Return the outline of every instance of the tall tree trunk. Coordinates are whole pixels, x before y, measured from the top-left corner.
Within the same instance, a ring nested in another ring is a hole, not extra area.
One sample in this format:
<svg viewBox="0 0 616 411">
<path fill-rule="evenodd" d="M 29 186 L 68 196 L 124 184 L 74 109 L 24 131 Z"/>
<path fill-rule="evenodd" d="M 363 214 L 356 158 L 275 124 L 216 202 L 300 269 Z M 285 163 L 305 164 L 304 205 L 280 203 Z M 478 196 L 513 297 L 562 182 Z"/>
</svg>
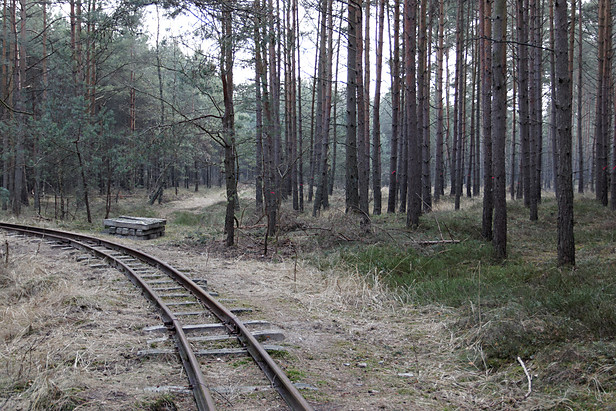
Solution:
<svg viewBox="0 0 616 411">
<path fill-rule="evenodd" d="M 362 29 L 357 24 L 357 15 L 360 6 L 353 0 L 348 2 L 348 25 L 347 72 L 347 82 L 346 105 L 347 110 L 346 151 L 346 179 L 345 183 L 346 199 L 346 211 L 354 211 L 359 208 L 358 168 L 357 131 L 357 58 L 358 40 L 357 31 Z"/>
<path fill-rule="evenodd" d="M 438 34 L 437 65 L 436 94 L 435 95 L 437 112 L 436 125 L 435 160 L 435 178 L 434 201 L 438 202 L 444 190 L 444 169 L 443 146 L 444 119 L 443 98 L 443 75 L 444 53 L 444 22 L 445 18 L 444 7 L 444 0 L 439 0 L 439 19 Z"/>
<path fill-rule="evenodd" d="M 254 31 L 255 51 L 255 96 L 256 100 L 255 109 L 256 124 L 255 137 L 255 171 L 256 177 L 255 181 L 256 199 L 256 211 L 259 216 L 264 211 L 263 191 L 263 175 L 264 171 L 263 162 L 263 107 L 262 100 L 261 81 L 263 74 L 263 70 L 261 58 L 261 38 L 259 30 L 260 21 L 258 17 L 258 13 L 255 13 Z M 259 1 L 254 2 L 257 9 Z"/>
<path fill-rule="evenodd" d="M 294 210 L 300 210 L 299 197 L 298 164 L 298 156 L 301 155 L 298 151 L 298 142 L 297 93 L 299 86 L 297 79 L 297 70 L 296 66 L 297 62 L 297 58 L 296 54 L 300 51 L 295 46 L 296 40 L 295 38 L 297 29 L 296 27 L 297 1 L 291 1 L 289 21 L 290 19 L 289 40 L 288 46 L 290 49 L 290 80 L 291 84 L 290 89 L 291 93 L 289 107 L 290 111 L 291 123 L 290 131 L 292 136 L 292 145 L 290 153 L 291 157 L 287 160 L 292 168 L 291 175 L 292 197 Z"/>
<path fill-rule="evenodd" d="M 376 56 L 376 79 L 373 114 L 373 149 L 372 160 L 373 168 L 372 172 L 373 180 L 373 194 L 374 198 L 373 215 L 380 215 L 382 210 L 381 175 L 381 168 L 380 109 L 383 48 L 384 18 L 385 0 L 378 1 L 378 12 Z"/>
<path fill-rule="evenodd" d="M 364 45 L 362 29 L 362 16 L 360 7 L 356 17 L 357 30 L 356 35 L 357 42 L 356 69 L 357 97 L 357 149 L 359 209 L 362 214 L 362 224 L 368 224 L 367 216 L 369 211 L 369 150 L 367 150 L 367 143 L 370 139 L 369 134 L 366 134 L 366 123 L 369 117 L 366 108 L 366 94 L 364 88 L 364 73 L 363 67 L 364 63 L 363 57 L 364 49 Z M 365 81 L 370 82 L 366 77 Z"/>
<path fill-rule="evenodd" d="M 493 159 L 494 181 L 494 229 L 493 242 L 496 258 L 503 260 L 507 257 L 507 223 L 505 154 L 506 136 L 506 124 L 507 116 L 506 105 L 501 103 L 507 99 L 506 62 L 506 21 L 507 15 L 506 0 L 495 0 L 494 6 L 493 23 L 493 71 L 492 132 L 494 146 Z"/>
<path fill-rule="evenodd" d="M 529 112 L 528 57 L 528 0 L 516 0 L 517 29 L 518 75 L 518 98 L 519 122 L 521 149 L 521 160 L 522 164 L 520 172 L 522 177 L 522 186 L 525 206 L 530 208 L 531 204 L 530 191 L 531 193 L 531 172 L 530 168 L 531 154 L 530 149 Z"/>
<path fill-rule="evenodd" d="M 533 73 L 534 71 L 535 95 L 534 102 L 535 106 L 534 110 L 535 116 L 533 125 L 536 138 L 535 147 L 535 174 L 534 178 L 536 182 L 535 187 L 535 195 L 537 203 L 541 203 L 542 197 L 543 163 L 543 90 L 542 86 L 543 78 L 543 30 L 542 23 L 544 14 L 543 1 L 537 0 L 538 2 L 536 13 L 534 17 L 535 21 L 533 57 L 532 63 L 534 66 Z"/>
<path fill-rule="evenodd" d="M 41 97 L 41 106 L 45 107 L 48 95 L 48 81 L 47 46 L 48 39 L 47 24 L 48 19 L 47 10 L 47 3 L 43 1 L 42 8 L 42 83 L 43 91 Z M 41 191 L 42 167 L 39 161 L 40 151 L 39 143 L 40 145 L 39 137 L 35 135 L 33 143 L 34 173 L 34 183 L 33 187 L 34 201 L 34 207 L 39 216 L 41 212 Z"/>
<path fill-rule="evenodd" d="M 516 173 L 517 168 L 516 155 L 518 149 L 517 144 L 517 120 L 516 111 L 515 108 L 512 112 L 512 130 L 511 137 L 512 135 L 511 152 L 511 170 L 510 193 L 511 200 L 515 200 L 516 196 L 517 186 L 519 183 L 520 177 Z M 515 80 L 512 80 L 512 106 L 516 108 L 517 100 L 517 84 Z M 512 72 L 513 78 L 516 78 L 517 74 L 515 61 L 512 61 Z M 511 19 L 512 26 L 515 22 L 514 19 Z M 512 27 L 512 33 L 515 29 Z M 512 60 L 516 59 L 512 56 Z"/>
<path fill-rule="evenodd" d="M 482 72 L 481 76 L 482 88 L 482 96 L 481 100 L 483 115 L 483 175 L 484 187 L 483 202 L 482 225 L 482 236 L 487 240 L 492 240 L 493 236 L 493 216 L 494 208 L 493 185 L 492 140 L 492 45 L 491 40 L 492 36 L 491 19 L 492 12 L 491 8 L 492 0 L 482 0 L 480 4 L 480 14 L 481 60 Z"/>
<path fill-rule="evenodd" d="M 333 2 L 329 0 L 323 0 L 322 5 L 324 14 L 322 18 L 321 33 L 321 39 L 319 63 L 319 74 L 317 96 L 317 111 L 315 141 L 315 166 L 318 171 L 315 198 L 313 206 L 313 215 L 316 216 L 321 208 L 328 208 L 328 163 L 329 131 L 331 108 L 331 103 L 332 47 L 333 22 L 332 11 L 332 6 Z"/>
<path fill-rule="evenodd" d="M 398 165 L 399 157 L 400 125 L 400 59 L 400 47 L 399 43 L 400 35 L 399 31 L 400 27 L 400 0 L 394 0 L 394 6 L 393 29 L 393 48 L 391 60 L 391 68 L 392 86 L 391 90 L 392 102 L 392 124 L 391 147 L 389 175 L 388 213 L 395 213 L 396 209 L 398 188 L 398 183 L 400 175 Z"/>
<path fill-rule="evenodd" d="M 420 5 L 419 25 L 418 70 L 419 74 L 418 79 L 418 94 L 419 106 L 418 111 L 419 147 L 418 152 L 420 165 L 421 179 L 420 183 L 421 187 L 420 208 L 427 212 L 431 210 L 432 204 L 430 164 L 431 166 L 430 149 L 429 88 L 430 80 L 430 74 L 428 60 L 428 41 L 427 14 L 428 0 L 421 0 Z"/>
<path fill-rule="evenodd" d="M 475 148 L 475 131 L 476 125 L 474 121 L 480 117 L 475 115 L 475 110 L 479 111 L 476 97 L 479 91 L 478 71 L 478 66 L 479 66 L 477 57 L 478 53 L 478 48 L 473 46 L 473 60 L 471 90 L 471 122 L 469 136 L 470 136 L 469 159 L 467 177 L 467 197 L 472 197 L 472 190 L 475 185 L 474 178 L 474 170 L 476 161 L 475 156 L 476 151 Z"/>
<path fill-rule="evenodd" d="M 550 86 L 551 94 L 550 115 L 551 119 L 550 130 L 550 138 L 552 146 L 552 171 L 553 183 L 556 196 L 558 196 L 558 185 L 557 178 L 558 172 L 557 167 L 558 161 L 557 138 L 556 110 L 555 101 L 555 96 L 556 92 L 555 89 L 556 79 L 555 70 L 555 54 L 550 52 Z M 554 20 L 553 16 L 554 10 L 554 0 L 549 0 L 549 26 L 550 46 L 553 51 L 555 42 L 554 35 Z"/>
<path fill-rule="evenodd" d="M 583 39 L 582 32 L 583 34 L 582 25 L 582 1 L 579 1 L 578 34 L 578 59 L 577 104 L 577 126 L 578 148 L 578 165 L 579 169 L 578 180 L 578 193 L 584 193 L 585 180 L 584 159 L 584 149 L 582 128 L 582 105 L 583 83 Z"/>
<path fill-rule="evenodd" d="M 417 105 L 416 58 L 417 0 L 404 0 L 404 30 L 405 52 L 405 120 L 406 129 L 405 136 L 408 146 L 408 160 L 407 177 L 408 181 L 407 194 L 407 227 L 418 227 L 421 210 L 421 147 L 422 141 L 419 130 L 417 116 Z"/>
<path fill-rule="evenodd" d="M 609 29 L 609 18 L 610 0 L 599 0 L 598 50 L 598 66 L 597 85 L 595 133 L 596 167 L 596 198 L 606 207 L 608 203 L 607 172 L 608 164 L 607 165 L 608 152 L 607 137 L 608 131 L 607 127 L 608 107 L 607 103 L 608 97 L 606 92 L 609 88 L 609 37 L 608 33 Z"/>
<path fill-rule="evenodd" d="M 80 173 L 81 181 L 83 192 L 83 196 L 84 202 L 86 209 L 87 219 L 88 223 L 92 223 L 92 219 L 91 214 L 89 198 L 89 188 L 88 181 L 86 175 L 85 169 L 86 165 L 85 164 L 81 153 L 80 146 L 81 127 L 80 125 L 77 138 L 74 143 L 75 147 L 75 151 L 77 156 Z"/>
<path fill-rule="evenodd" d="M 530 28 L 528 34 L 528 41 L 532 48 L 526 52 L 533 58 L 529 58 L 527 69 L 528 77 L 528 109 L 529 157 L 529 203 L 530 221 L 536 221 L 538 218 L 538 196 L 537 188 L 539 184 L 537 173 L 538 166 L 537 161 L 539 155 L 538 150 L 539 131 L 537 127 L 539 114 L 536 102 L 538 95 L 537 89 L 542 86 L 536 82 L 541 78 L 536 76 L 536 71 L 535 58 L 537 57 L 535 51 L 541 45 L 536 43 L 536 37 L 535 32 L 537 28 L 539 8 L 536 0 L 530 0 L 528 7 L 530 16 L 527 15 L 527 20 L 530 24 Z"/>
<path fill-rule="evenodd" d="M 234 87 L 233 80 L 233 42 L 232 19 L 232 5 L 230 4 L 223 7 L 221 15 L 222 36 L 221 41 L 221 60 L 220 64 L 224 106 L 224 110 L 222 120 L 222 127 L 224 147 L 224 164 L 226 188 L 226 196 L 227 198 L 225 220 L 226 245 L 231 246 L 235 245 L 234 229 L 235 211 L 237 199 L 236 161 L 235 144 L 234 114 L 233 91 Z"/>
<path fill-rule="evenodd" d="M 297 123 L 298 133 L 298 203 L 300 212 L 304 210 L 304 195 L 303 160 L 304 156 L 303 147 L 302 107 L 303 106 L 302 97 L 301 64 L 301 58 L 297 58 L 297 113 L 298 119 Z M 299 16 L 297 0 L 293 0 L 294 8 L 294 15 L 296 34 L 297 50 L 299 55 L 300 49 Z"/>
<path fill-rule="evenodd" d="M 20 22 L 19 41 L 18 38 L 16 11 L 17 5 L 13 2 L 13 31 L 15 40 L 14 47 L 14 57 L 15 61 L 13 66 L 16 91 L 15 106 L 17 114 L 15 118 L 17 127 L 15 139 L 15 160 L 13 174 L 12 206 L 12 210 L 15 215 L 19 216 L 21 212 L 22 200 L 21 196 L 25 181 L 25 150 L 24 146 L 26 131 L 26 115 L 21 113 L 25 112 L 26 86 L 26 9 L 26 0 L 20 0 Z"/>
<path fill-rule="evenodd" d="M 556 0 L 554 7 L 554 34 L 555 42 L 554 46 L 555 60 L 556 89 L 555 102 L 557 114 L 558 152 L 558 194 L 557 198 L 558 208 L 558 265 L 575 265 L 575 253 L 573 221 L 572 149 L 571 151 L 572 139 L 572 111 L 571 80 L 568 65 L 568 47 L 567 42 L 568 24 L 567 1 Z"/>
<path fill-rule="evenodd" d="M 464 86 L 463 77 L 464 38 L 464 2 L 461 0 L 458 3 L 456 22 L 456 60 L 454 88 L 454 128 L 451 177 L 451 194 L 455 196 L 455 208 L 457 211 L 460 207 L 461 186 L 460 182 L 463 171 L 461 168 L 462 158 L 462 141 L 463 135 L 462 126 L 464 114 L 462 109 L 465 98 L 463 91 Z"/>
<path fill-rule="evenodd" d="M 364 0 L 364 12 L 362 16 L 364 24 L 364 34 L 361 41 L 363 44 L 363 71 L 362 82 L 364 109 L 364 131 L 363 135 L 364 143 L 365 167 L 365 175 L 367 199 L 366 209 L 368 213 L 369 207 L 370 173 L 371 133 L 370 135 L 370 94 L 371 72 L 370 58 L 371 58 L 370 28 L 371 20 L 371 0 Z M 361 190 L 360 192 L 360 206 L 361 204 Z"/>
</svg>

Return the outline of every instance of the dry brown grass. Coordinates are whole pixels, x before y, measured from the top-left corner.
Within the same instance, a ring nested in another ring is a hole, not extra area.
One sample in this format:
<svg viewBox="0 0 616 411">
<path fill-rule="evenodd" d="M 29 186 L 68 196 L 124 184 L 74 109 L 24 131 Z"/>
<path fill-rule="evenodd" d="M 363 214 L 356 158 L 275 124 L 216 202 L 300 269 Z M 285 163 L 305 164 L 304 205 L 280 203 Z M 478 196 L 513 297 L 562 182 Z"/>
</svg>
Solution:
<svg viewBox="0 0 616 411">
<path fill-rule="evenodd" d="M 140 330 L 159 321 L 141 297 L 121 274 L 112 269 L 92 270 L 86 265 L 77 262 L 67 253 L 60 259 L 57 251 L 38 241 L 1 236 L 0 242 L 9 241 L 9 265 L 0 264 L 0 409 L 38 409 L 43 410 L 147 408 L 148 404 L 156 401 L 160 394 L 151 394 L 144 391 L 146 387 L 160 385 L 185 385 L 175 358 L 168 363 L 140 360 L 135 351 L 146 347 L 146 336 Z M 191 400 L 184 397 L 174 400 L 179 404 L 191 404 Z"/>
</svg>

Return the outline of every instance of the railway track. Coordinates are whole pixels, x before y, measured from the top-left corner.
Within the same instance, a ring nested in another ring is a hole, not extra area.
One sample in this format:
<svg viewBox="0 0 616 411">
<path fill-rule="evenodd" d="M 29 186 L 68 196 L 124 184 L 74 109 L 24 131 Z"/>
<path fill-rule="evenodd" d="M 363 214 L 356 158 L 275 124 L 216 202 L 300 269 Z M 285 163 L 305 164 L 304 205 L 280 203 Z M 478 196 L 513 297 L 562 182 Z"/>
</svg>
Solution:
<svg viewBox="0 0 616 411">
<path fill-rule="evenodd" d="M 198 410 L 215 410 L 217 405 L 212 392 L 225 401 L 225 387 L 212 385 L 216 377 L 210 370 L 207 379 L 204 375 L 204 368 L 213 369 L 205 360 L 214 356 L 243 355 L 249 356 L 259 368 L 242 387 L 248 392 L 273 388 L 285 402 L 287 407 L 293 410 L 309 410 L 313 409 L 268 353 L 268 349 L 278 351 L 283 347 L 262 345 L 258 339 L 275 340 L 280 336 L 274 331 L 251 331 L 252 327 L 268 325 L 261 321 L 242 322 L 233 310 L 226 308 L 200 285 L 181 272 L 161 260 L 138 250 L 107 240 L 69 232 L 0 222 L 0 229 L 28 236 L 39 237 L 63 247 L 70 247 L 92 254 L 121 271 L 141 290 L 143 294 L 157 309 L 163 324 L 144 330 L 152 333 L 161 332 L 162 336 L 148 341 L 150 348 L 139 353 L 144 356 L 172 354 L 179 353 Z M 273 408 L 271 403 L 267 408 Z"/>
</svg>

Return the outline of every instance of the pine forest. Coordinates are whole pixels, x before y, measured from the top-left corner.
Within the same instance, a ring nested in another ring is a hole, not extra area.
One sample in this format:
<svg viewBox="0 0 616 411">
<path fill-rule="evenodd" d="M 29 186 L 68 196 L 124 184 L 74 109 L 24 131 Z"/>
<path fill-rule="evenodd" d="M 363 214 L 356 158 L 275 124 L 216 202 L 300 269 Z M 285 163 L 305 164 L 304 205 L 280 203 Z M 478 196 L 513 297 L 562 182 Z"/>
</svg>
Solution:
<svg viewBox="0 0 616 411">
<path fill-rule="evenodd" d="M 506 362 L 514 368 L 553 349 L 562 354 L 573 340 L 581 357 L 591 358 L 596 386 L 554 371 L 555 385 L 577 384 L 581 398 L 571 409 L 598 409 L 615 400 L 614 351 L 581 350 L 591 344 L 612 343 L 616 332 L 616 285 L 616 91 L 614 26 L 616 2 L 608 0 L 251 0 L 2 0 L 0 101 L 1 169 L 1 219 L 100 232 L 102 219 L 129 213 L 153 217 L 162 215 L 164 205 L 196 193 L 217 193 L 216 214 L 208 218 L 202 209 L 168 212 L 171 235 L 175 223 L 179 243 L 215 250 L 225 256 L 248 254 L 298 263 L 301 254 L 320 269 L 344 266 L 374 286 L 380 281 L 408 304 L 453 306 L 463 318 L 456 326 L 481 348 L 469 362 L 481 370 L 502 370 Z M 552 398 L 531 403 L 540 408 L 570 407 Z M 524 318 L 528 327 L 515 325 L 515 317 Z M 578 373 L 570 361 L 565 372 Z M 526 389 L 524 373 L 518 383 Z"/>
</svg>

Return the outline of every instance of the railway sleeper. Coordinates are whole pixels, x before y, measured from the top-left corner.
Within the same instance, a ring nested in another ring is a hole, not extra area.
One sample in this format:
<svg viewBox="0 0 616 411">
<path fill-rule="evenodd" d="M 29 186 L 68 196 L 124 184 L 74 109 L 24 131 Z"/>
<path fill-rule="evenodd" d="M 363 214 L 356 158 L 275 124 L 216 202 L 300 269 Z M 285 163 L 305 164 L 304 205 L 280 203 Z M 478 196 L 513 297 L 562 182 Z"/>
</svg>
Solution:
<svg viewBox="0 0 616 411">
<path fill-rule="evenodd" d="M 140 275 L 141 278 L 145 280 L 150 279 L 154 279 L 167 278 L 164 274 L 152 272 L 151 272 L 144 275 Z"/>
<path fill-rule="evenodd" d="M 214 356 L 237 355 L 249 355 L 247 348 L 222 348 L 220 349 L 194 350 L 194 354 L 197 356 Z M 146 349 L 137 351 L 137 356 L 141 357 L 178 354 L 176 349 Z M 263 348 L 267 351 L 286 352 L 286 348 L 278 345 L 263 345 Z"/>
<path fill-rule="evenodd" d="M 221 323 L 215 323 L 213 324 L 203 324 L 185 325 L 181 328 L 186 332 L 191 332 L 213 330 L 227 328 Z M 268 327 L 272 325 L 269 322 L 261 320 L 252 320 L 243 322 L 244 326 L 259 326 Z M 167 332 L 168 328 L 163 325 L 157 325 L 155 326 L 146 327 L 142 330 L 145 332 Z"/>
<path fill-rule="evenodd" d="M 259 342 L 267 341 L 284 341 L 285 337 L 282 332 L 275 330 L 263 330 L 259 331 L 255 331 L 251 333 Z M 221 341 L 235 339 L 238 337 L 225 334 L 217 334 L 219 335 L 195 336 L 190 336 L 186 338 L 190 341 L 195 342 Z M 156 339 L 147 340 L 147 344 L 163 343 L 171 340 L 167 335 Z"/>
<path fill-rule="evenodd" d="M 171 291 L 184 290 L 184 288 L 179 286 L 176 286 L 172 287 L 166 287 L 152 288 L 153 291 L 158 292 L 166 292 Z"/>
<path fill-rule="evenodd" d="M 150 285 L 167 284 L 176 284 L 175 280 L 167 279 L 165 280 L 148 281 L 149 286 Z M 164 275 L 163 277 L 159 277 L 161 278 L 165 278 Z M 141 278 L 143 279 L 144 277 L 142 276 Z"/>
<path fill-rule="evenodd" d="M 168 306 L 180 306 L 195 305 L 199 305 L 201 304 L 197 301 L 182 301 L 180 302 L 174 302 L 164 303 Z"/>
<path fill-rule="evenodd" d="M 151 270 L 151 267 L 148 266 L 143 264 L 126 264 L 127 267 L 136 272 L 142 271 L 146 271 Z"/>
<path fill-rule="evenodd" d="M 257 392 L 271 391 L 275 388 L 270 385 L 253 386 L 245 385 L 247 386 L 242 386 L 222 387 L 224 386 L 209 387 L 209 390 L 214 393 L 224 395 L 249 394 Z M 143 390 L 147 392 L 157 393 L 188 394 L 192 393 L 191 387 L 173 386 L 158 386 L 156 387 L 147 387 Z M 312 390 L 317 391 L 317 388 L 308 384 L 302 383 L 292 383 L 296 388 L 302 390 Z"/>
<path fill-rule="evenodd" d="M 120 253 L 113 253 L 109 255 L 119 260 L 127 261 L 131 262 L 134 261 L 138 261 L 137 259 L 129 255 L 124 254 Z"/>
<path fill-rule="evenodd" d="M 164 294 L 160 294 L 159 297 L 162 298 L 188 298 L 192 297 L 192 294 L 186 292 L 184 293 L 180 293 Z"/>
</svg>

